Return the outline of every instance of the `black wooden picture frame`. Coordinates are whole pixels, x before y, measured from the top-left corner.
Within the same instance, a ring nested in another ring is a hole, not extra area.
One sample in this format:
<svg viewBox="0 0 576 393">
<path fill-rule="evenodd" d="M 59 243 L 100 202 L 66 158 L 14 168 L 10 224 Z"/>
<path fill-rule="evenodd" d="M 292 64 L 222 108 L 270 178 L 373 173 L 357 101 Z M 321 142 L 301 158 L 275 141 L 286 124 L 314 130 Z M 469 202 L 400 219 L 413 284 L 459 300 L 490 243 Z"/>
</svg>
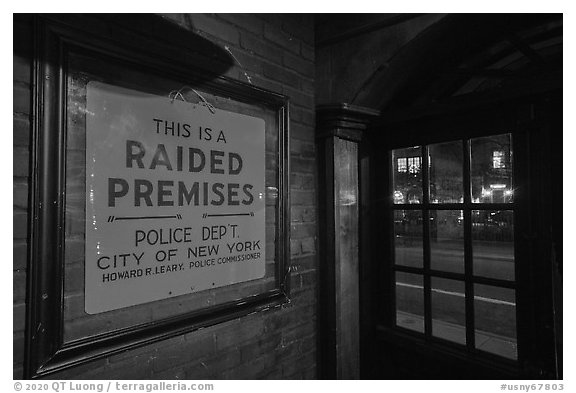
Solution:
<svg viewBox="0 0 576 393">
<path fill-rule="evenodd" d="M 33 74 L 33 136 L 31 152 L 32 173 L 31 182 L 30 242 L 27 293 L 25 378 L 40 378 L 89 361 L 162 340 L 258 311 L 280 306 L 289 301 L 289 222 L 290 218 L 289 183 L 289 102 L 286 96 L 220 75 L 212 75 L 198 69 L 193 56 L 180 58 L 175 55 L 184 52 L 192 45 L 209 47 L 212 43 L 153 15 L 117 16 L 49 15 L 35 17 L 35 46 Z M 86 51 L 121 62 L 140 71 L 169 76 L 192 85 L 201 77 L 203 89 L 214 95 L 223 96 L 245 103 L 264 106 L 276 112 L 278 128 L 278 193 L 275 258 L 275 288 L 264 293 L 192 312 L 121 329 L 68 343 L 63 340 L 64 320 L 64 236 L 66 196 L 66 99 L 67 57 L 74 51 Z M 154 30 L 154 35 L 145 35 L 146 29 Z"/>
</svg>

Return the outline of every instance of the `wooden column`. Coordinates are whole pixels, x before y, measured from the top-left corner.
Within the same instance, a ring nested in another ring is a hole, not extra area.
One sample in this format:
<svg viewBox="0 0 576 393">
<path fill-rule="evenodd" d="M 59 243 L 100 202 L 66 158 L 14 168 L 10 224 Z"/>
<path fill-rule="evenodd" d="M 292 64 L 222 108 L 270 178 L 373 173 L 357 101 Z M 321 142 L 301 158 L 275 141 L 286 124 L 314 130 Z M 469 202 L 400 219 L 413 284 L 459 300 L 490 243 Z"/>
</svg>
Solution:
<svg viewBox="0 0 576 393">
<path fill-rule="evenodd" d="M 378 115 L 377 111 L 345 104 L 317 106 L 317 142 L 319 155 L 320 213 L 320 261 L 319 352 L 320 377 L 326 379 L 358 379 L 360 375 L 360 344 L 359 237 L 359 187 L 358 154 L 359 144 L 372 119 Z"/>
</svg>

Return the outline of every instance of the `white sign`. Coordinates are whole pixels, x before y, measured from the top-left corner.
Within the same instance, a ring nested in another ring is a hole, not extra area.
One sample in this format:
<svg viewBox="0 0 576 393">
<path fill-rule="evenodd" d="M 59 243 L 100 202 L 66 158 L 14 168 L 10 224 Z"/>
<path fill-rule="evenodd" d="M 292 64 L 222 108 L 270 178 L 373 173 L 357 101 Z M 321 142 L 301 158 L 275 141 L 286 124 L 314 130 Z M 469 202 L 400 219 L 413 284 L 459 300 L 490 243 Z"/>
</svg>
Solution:
<svg viewBox="0 0 576 393">
<path fill-rule="evenodd" d="M 207 107 L 121 88 L 97 82 L 90 82 L 87 87 L 86 132 L 86 245 L 85 268 L 85 311 L 94 314 L 260 278 L 265 274 L 265 125 L 262 119 L 217 109 L 212 114 Z"/>
</svg>

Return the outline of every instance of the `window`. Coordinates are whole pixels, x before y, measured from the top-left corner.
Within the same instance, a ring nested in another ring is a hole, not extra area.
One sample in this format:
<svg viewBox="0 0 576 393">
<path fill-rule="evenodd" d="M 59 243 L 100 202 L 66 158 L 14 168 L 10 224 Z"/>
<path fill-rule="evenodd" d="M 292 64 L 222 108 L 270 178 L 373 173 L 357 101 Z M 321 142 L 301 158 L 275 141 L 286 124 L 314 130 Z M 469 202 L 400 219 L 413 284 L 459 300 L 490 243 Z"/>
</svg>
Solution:
<svg viewBox="0 0 576 393">
<path fill-rule="evenodd" d="M 506 165 L 504 159 L 504 153 L 505 152 L 496 150 L 497 151 L 493 151 L 493 160 L 492 158 L 493 164 L 493 168 L 496 169 L 505 169 Z"/>
<path fill-rule="evenodd" d="M 414 174 L 419 172 L 421 167 L 421 157 L 409 157 L 408 160 L 408 164 L 409 172 Z"/>
<path fill-rule="evenodd" d="M 393 237 L 396 327 L 423 335 L 427 340 L 455 345 L 472 352 L 490 353 L 508 359 L 516 360 L 516 299 L 514 236 L 514 213 L 512 171 L 512 138 L 509 134 L 491 136 L 392 150 L 393 163 L 409 152 L 418 154 L 407 158 L 408 172 L 394 171 L 392 197 Z"/>
<path fill-rule="evenodd" d="M 397 161 L 397 172 L 403 173 L 407 172 L 407 160 L 404 156 L 404 158 L 398 158 Z"/>
</svg>

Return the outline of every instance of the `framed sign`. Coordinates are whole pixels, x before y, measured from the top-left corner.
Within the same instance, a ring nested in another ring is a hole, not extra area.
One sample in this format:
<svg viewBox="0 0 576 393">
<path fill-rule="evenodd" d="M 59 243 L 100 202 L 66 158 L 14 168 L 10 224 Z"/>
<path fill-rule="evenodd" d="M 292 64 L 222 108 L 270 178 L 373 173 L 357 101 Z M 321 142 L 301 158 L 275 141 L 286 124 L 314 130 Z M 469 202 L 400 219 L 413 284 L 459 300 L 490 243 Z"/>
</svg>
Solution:
<svg viewBox="0 0 576 393">
<path fill-rule="evenodd" d="M 265 274 L 265 123 L 263 119 L 159 96 L 144 94 L 91 80 L 86 87 L 86 167 L 85 312 L 94 314 L 262 278 Z"/>
<path fill-rule="evenodd" d="M 34 146 L 32 234 L 28 326 L 43 326 L 40 330 L 27 333 L 26 378 L 48 375 L 87 361 L 160 340 L 251 313 L 280 306 L 289 300 L 288 102 L 286 97 L 229 78 L 194 70 L 195 61 L 166 61 L 175 49 L 149 38 L 140 38 L 136 44 L 104 28 L 87 36 L 80 27 L 91 21 L 56 17 L 37 19 L 37 34 Z M 184 33 L 178 29 L 162 25 L 166 35 Z M 187 47 L 177 53 L 186 54 Z"/>
</svg>

